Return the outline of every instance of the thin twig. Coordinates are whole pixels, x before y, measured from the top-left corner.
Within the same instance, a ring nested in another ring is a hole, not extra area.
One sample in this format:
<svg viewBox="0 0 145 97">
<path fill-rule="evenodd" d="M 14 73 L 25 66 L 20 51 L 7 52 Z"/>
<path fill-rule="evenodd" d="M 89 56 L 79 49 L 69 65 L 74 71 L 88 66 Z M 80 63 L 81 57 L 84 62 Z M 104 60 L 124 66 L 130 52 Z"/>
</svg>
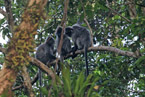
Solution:
<svg viewBox="0 0 145 97">
<path fill-rule="evenodd" d="M 92 29 L 87 20 L 87 18 L 84 6 L 82 0 L 80 0 L 82 8 L 83 8 L 84 16 L 84 20 L 86 23 L 90 31 L 91 37 L 91 41 L 93 47 L 94 42 L 93 44 L 93 34 Z"/>
<path fill-rule="evenodd" d="M 86 18 L 84 18 L 84 20 L 86 23 L 90 31 L 91 37 L 91 41 L 93 47 L 94 42 L 93 44 L 93 34 L 92 29 L 88 22 Z"/>
<path fill-rule="evenodd" d="M 67 16 L 67 12 L 69 1 L 70 0 L 65 0 L 67 1 L 64 0 L 65 3 L 64 5 L 64 9 L 63 18 L 61 23 L 62 29 L 60 42 L 57 50 L 59 55 L 60 55 L 61 51 L 62 44 L 63 42 L 63 34 L 65 26 L 65 24 Z"/>
<path fill-rule="evenodd" d="M 106 0 L 106 4 L 107 2 L 106 7 L 108 8 L 116 14 L 117 14 L 128 22 L 131 23 L 131 21 L 125 17 L 121 15 L 116 11 L 109 6 L 109 4 L 108 0 Z"/>
</svg>

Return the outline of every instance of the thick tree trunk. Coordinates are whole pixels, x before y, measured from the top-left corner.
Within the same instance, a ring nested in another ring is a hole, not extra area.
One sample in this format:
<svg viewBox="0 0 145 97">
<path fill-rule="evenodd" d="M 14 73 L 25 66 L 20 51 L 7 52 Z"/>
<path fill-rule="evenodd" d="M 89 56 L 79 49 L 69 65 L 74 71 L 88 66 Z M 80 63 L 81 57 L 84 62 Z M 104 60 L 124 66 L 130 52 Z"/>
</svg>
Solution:
<svg viewBox="0 0 145 97">
<path fill-rule="evenodd" d="M 11 88 L 16 79 L 17 73 L 16 74 L 15 70 L 7 68 L 4 68 L 0 71 L 0 96 L 9 97 L 13 97 L 13 92 L 12 94 Z M 3 68 L 5 66 L 5 64 L 3 64 Z"/>
<path fill-rule="evenodd" d="M 2 69 L 0 72 L 0 96 L 9 97 L 13 97 L 12 92 L 12 86 L 16 79 L 17 75 L 17 73 L 23 69 L 22 67 L 28 64 L 29 60 L 31 60 L 29 57 L 29 52 L 35 51 L 34 50 L 35 47 L 34 42 L 34 35 L 38 34 L 36 33 L 39 22 L 42 18 L 44 19 L 43 9 L 47 2 L 47 0 L 29 0 L 29 2 L 27 8 L 22 16 L 22 21 L 20 25 L 15 29 L 14 30 L 14 34 L 11 39 L 6 52 L 5 64 L 4 64 Z"/>
</svg>

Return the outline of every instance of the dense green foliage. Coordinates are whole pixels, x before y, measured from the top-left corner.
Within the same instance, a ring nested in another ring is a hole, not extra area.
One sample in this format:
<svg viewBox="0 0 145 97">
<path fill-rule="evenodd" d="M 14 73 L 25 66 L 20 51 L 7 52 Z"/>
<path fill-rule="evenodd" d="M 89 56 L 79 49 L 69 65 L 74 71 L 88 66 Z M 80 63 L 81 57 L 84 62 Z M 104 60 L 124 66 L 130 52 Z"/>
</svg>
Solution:
<svg viewBox="0 0 145 97">
<path fill-rule="evenodd" d="M 82 0 L 70 0 L 69 4 L 67 21 L 65 26 L 70 26 L 77 22 L 80 17 L 81 22 L 86 17 L 91 27 L 93 32 L 93 36 L 94 44 L 98 45 L 109 46 L 117 48 L 121 50 L 135 52 L 141 52 L 137 58 L 119 55 L 113 52 L 105 51 L 92 51 L 88 53 L 89 68 L 91 74 L 88 78 L 84 79 L 84 74 L 81 72 L 85 70 L 85 64 L 83 55 L 79 55 L 74 59 L 69 58 L 65 60 L 63 68 L 70 68 L 66 69 L 62 72 L 62 75 L 58 76 L 58 80 L 59 84 L 54 84 L 54 89 L 52 89 L 52 96 L 57 97 L 61 93 L 65 95 L 65 97 L 71 97 L 71 95 L 75 95 L 75 97 L 84 97 L 84 94 L 87 92 L 89 96 L 88 97 L 104 96 L 105 97 L 112 97 L 141 96 L 141 97 L 145 96 L 145 35 L 145 0 L 130 0 L 135 2 L 133 4 L 136 14 L 133 18 L 130 13 L 129 4 L 128 0 L 108 0 L 109 6 L 112 10 L 108 8 L 106 0 L 83 0 L 83 5 L 80 1 Z M 41 21 L 38 32 L 38 35 L 35 37 L 36 41 L 35 41 L 37 45 L 41 44 L 45 40 L 48 35 L 51 35 L 55 37 L 55 30 L 60 23 L 63 16 L 64 0 L 48 0 L 48 2 L 45 10 L 46 12 L 46 17 L 47 17 L 46 21 Z M 12 5 L 12 10 L 16 26 L 21 22 L 21 15 L 25 9 L 28 0 L 13 0 Z M 7 37 L 11 38 L 11 34 L 9 30 L 6 18 L 0 19 L 0 31 L 3 36 L 3 38 Z M 44 94 L 48 96 L 48 91 L 51 81 L 46 74 L 43 74 L 43 80 L 44 86 L 41 88 Z M 28 70 L 31 77 L 33 78 L 36 73 L 37 73 L 38 69 L 37 67 L 29 65 L 29 69 Z M 33 87 L 35 95 L 39 95 L 39 85 L 37 80 Z M 22 89 L 15 91 L 15 95 L 26 95 L 25 89 Z M 19 77 L 15 86 L 22 84 L 24 78 Z M 97 91 L 93 90 L 93 86 L 97 85 L 101 87 Z M 0 64 L 4 62 L 4 57 L 1 53 L 0 58 Z M 0 7 L 4 9 L 4 4 L 3 0 L 0 0 Z M 83 26 L 88 27 L 84 21 Z M 3 47 L 7 47 L 6 43 Z M 113 9 L 114 10 L 118 13 L 114 13 Z M 35 55 L 35 51 L 32 55 L 33 56 Z M 63 83 L 63 86 L 60 81 L 60 79 Z M 87 90 L 87 86 L 90 88 Z M 128 20 L 124 19 L 127 18 Z M 22 96 L 20 97 L 26 97 Z"/>
</svg>

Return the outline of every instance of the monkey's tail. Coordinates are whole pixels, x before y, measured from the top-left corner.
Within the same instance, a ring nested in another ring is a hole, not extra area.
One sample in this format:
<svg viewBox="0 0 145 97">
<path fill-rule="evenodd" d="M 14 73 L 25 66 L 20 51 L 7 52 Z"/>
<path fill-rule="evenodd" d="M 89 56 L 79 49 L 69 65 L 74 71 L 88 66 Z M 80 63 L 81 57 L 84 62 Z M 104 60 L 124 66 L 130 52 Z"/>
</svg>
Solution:
<svg viewBox="0 0 145 97">
<path fill-rule="evenodd" d="M 86 46 L 85 45 L 84 52 L 85 59 L 86 69 L 86 75 L 88 76 L 89 75 L 88 62 L 87 55 L 87 51 L 88 47 Z"/>
<path fill-rule="evenodd" d="M 42 97 L 41 86 L 42 88 L 42 72 L 39 68 L 39 75 L 38 79 L 39 77 L 39 82 L 40 88 L 39 89 L 40 93 L 40 97 Z"/>
</svg>

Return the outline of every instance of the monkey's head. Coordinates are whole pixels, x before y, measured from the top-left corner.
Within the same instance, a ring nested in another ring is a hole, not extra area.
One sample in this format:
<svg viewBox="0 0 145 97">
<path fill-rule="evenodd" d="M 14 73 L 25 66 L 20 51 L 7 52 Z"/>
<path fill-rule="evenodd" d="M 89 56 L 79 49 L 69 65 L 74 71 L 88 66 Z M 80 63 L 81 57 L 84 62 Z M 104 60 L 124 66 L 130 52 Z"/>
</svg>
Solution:
<svg viewBox="0 0 145 97">
<path fill-rule="evenodd" d="M 55 33 L 57 35 L 55 36 L 61 37 L 62 27 L 60 26 L 58 26 Z"/>
<path fill-rule="evenodd" d="M 45 39 L 45 43 L 48 45 L 51 45 L 55 43 L 55 42 L 54 38 L 50 35 L 51 36 L 48 36 L 46 40 Z"/>
<path fill-rule="evenodd" d="M 70 37 L 72 36 L 73 32 L 73 28 L 70 26 L 69 26 L 65 28 L 65 34 Z"/>
</svg>

